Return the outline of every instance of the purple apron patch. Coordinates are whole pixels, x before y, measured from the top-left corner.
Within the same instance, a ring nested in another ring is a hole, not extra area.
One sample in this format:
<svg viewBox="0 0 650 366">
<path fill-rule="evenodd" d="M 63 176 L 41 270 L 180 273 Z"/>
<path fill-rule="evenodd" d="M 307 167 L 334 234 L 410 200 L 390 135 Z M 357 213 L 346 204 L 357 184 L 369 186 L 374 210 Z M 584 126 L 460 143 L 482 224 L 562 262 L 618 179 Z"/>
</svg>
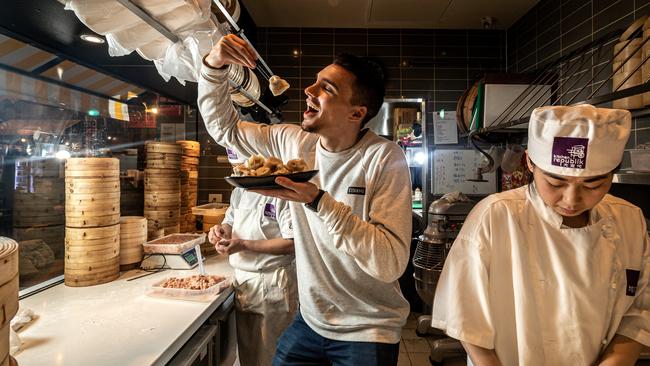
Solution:
<svg viewBox="0 0 650 366">
<path fill-rule="evenodd" d="M 584 138 L 562 137 L 555 137 L 553 143 L 551 164 L 555 166 L 580 169 L 585 169 L 587 154 L 588 139 Z"/>
<path fill-rule="evenodd" d="M 264 216 L 272 219 L 276 219 L 276 210 L 274 204 L 270 203 L 266 203 L 268 204 L 265 204 L 264 212 Z"/>
</svg>

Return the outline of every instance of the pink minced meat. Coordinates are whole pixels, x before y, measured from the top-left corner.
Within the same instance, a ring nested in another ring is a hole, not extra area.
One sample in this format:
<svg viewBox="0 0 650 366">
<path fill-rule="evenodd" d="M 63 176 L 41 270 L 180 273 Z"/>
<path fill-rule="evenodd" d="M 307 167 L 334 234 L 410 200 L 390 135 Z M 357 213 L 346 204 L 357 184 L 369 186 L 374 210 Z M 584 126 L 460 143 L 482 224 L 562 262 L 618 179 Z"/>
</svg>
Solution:
<svg viewBox="0 0 650 366">
<path fill-rule="evenodd" d="M 192 276 L 180 278 L 172 277 L 168 279 L 162 283 L 161 287 L 166 288 L 188 289 L 191 290 L 204 290 L 215 285 L 220 282 L 224 280 L 224 277 L 215 275 L 192 275 Z"/>
</svg>

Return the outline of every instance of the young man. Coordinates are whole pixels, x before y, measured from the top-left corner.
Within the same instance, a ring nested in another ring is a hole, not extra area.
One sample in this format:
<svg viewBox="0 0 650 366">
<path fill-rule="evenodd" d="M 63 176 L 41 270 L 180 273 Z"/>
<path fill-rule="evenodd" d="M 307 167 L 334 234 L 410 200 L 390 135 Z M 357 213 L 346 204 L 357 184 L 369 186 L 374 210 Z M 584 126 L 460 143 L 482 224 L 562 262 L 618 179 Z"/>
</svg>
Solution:
<svg viewBox="0 0 650 366">
<path fill-rule="evenodd" d="M 230 264 L 234 267 L 234 284 L 236 299 L 236 317 L 238 354 L 241 365 L 252 366 L 271 366 L 278 339 L 294 318 L 298 307 L 297 283 L 295 270 L 293 233 L 290 212 L 288 203 L 276 198 L 264 196 L 236 187 L 232 193 L 229 206 L 223 223 L 212 227 L 208 236 L 210 241 L 219 253 L 229 255 Z M 245 162 L 242 156 L 232 149 L 227 149 L 229 161 L 233 164 L 239 164 Z"/>
<path fill-rule="evenodd" d="M 587 105 L 571 107 L 541 107 L 532 112 L 528 134 L 528 165 L 534 180 L 530 185 L 493 195 L 481 201 L 470 213 L 448 256 L 435 294 L 432 325 L 461 341 L 475 365 L 634 365 L 642 344 L 650 345 L 650 305 L 647 286 L 650 275 L 650 243 L 644 218 L 640 209 L 625 201 L 607 194 L 630 133 L 631 119 L 629 111 L 597 108 Z"/>
<path fill-rule="evenodd" d="M 397 281 L 408 263 L 411 225 L 411 201 L 409 172 L 404 154 L 398 146 L 361 127 L 377 113 L 383 101 L 384 91 L 383 73 L 378 65 L 364 58 L 344 56 L 319 72 L 315 83 L 305 89 L 307 108 L 300 126 L 287 124 L 270 126 L 239 121 L 229 98 L 226 79 L 227 65 L 236 63 L 254 68 L 255 57 L 250 45 L 232 34 L 222 38 L 205 58 L 200 80 L 198 104 L 209 132 L 218 143 L 233 147 L 247 155 L 258 154 L 277 157 L 284 161 L 302 157 L 311 169 L 318 169 L 319 173 L 313 182 L 297 183 L 285 178 L 275 179 L 284 188 L 260 192 L 290 201 L 293 222 L 300 309 L 296 319 L 279 340 L 274 364 L 282 365 L 331 363 L 353 365 L 395 365 L 397 361 L 400 335 L 409 311 L 409 305 L 402 295 Z"/>
</svg>

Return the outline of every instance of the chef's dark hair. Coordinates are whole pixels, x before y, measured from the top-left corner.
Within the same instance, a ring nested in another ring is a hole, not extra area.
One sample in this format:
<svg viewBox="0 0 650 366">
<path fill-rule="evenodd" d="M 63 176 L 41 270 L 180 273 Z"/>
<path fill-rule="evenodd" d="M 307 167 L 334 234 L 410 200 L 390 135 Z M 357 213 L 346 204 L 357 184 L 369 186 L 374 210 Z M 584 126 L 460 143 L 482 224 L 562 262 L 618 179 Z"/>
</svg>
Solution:
<svg viewBox="0 0 650 366">
<path fill-rule="evenodd" d="M 366 115 L 362 121 L 362 127 L 378 113 L 383 103 L 385 94 L 385 84 L 386 80 L 384 67 L 376 60 L 366 57 L 361 57 L 347 53 L 343 53 L 336 56 L 334 64 L 342 67 L 353 74 L 356 78 L 354 85 L 354 93 L 351 102 L 354 105 L 366 106 L 367 110 Z"/>
</svg>

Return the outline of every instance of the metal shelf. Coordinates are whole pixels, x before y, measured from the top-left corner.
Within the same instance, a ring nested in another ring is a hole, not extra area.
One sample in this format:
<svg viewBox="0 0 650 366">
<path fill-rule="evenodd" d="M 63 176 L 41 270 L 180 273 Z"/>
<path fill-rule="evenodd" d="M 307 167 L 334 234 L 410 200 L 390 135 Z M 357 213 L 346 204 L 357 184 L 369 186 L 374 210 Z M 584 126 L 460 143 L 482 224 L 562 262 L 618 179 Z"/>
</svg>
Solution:
<svg viewBox="0 0 650 366">
<path fill-rule="evenodd" d="M 627 184 L 644 185 L 650 185 L 650 172 L 645 172 L 629 170 L 622 170 L 618 173 L 614 174 L 613 183 Z"/>
<path fill-rule="evenodd" d="M 535 81 L 515 99 L 489 127 L 479 129 L 473 134 L 479 136 L 491 133 L 524 133 L 527 129 L 516 129 L 510 128 L 529 122 L 529 117 L 526 112 L 533 106 L 554 105 L 564 103 L 571 105 L 586 104 L 598 105 L 623 98 L 641 94 L 650 91 L 650 79 L 641 84 L 621 90 L 615 89 L 611 92 L 601 95 L 596 95 L 598 91 L 608 83 L 613 80 L 613 76 L 631 59 L 632 55 L 638 53 L 649 39 L 645 38 L 643 43 L 619 64 L 614 66 L 614 70 L 603 80 L 595 81 L 598 75 L 609 68 L 615 58 L 619 56 L 626 47 L 623 47 L 605 63 L 599 66 L 598 72 L 592 72 L 593 76 L 587 83 L 583 84 L 578 83 L 578 79 L 568 86 L 562 82 L 562 75 L 568 79 L 571 74 L 584 68 L 595 55 L 603 50 L 604 45 L 619 38 L 623 31 L 618 29 L 560 58 L 537 72 Z M 544 94 L 540 95 L 535 85 L 552 85 L 552 94 L 544 99 Z M 574 102 L 575 98 L 593 83 L 594 90 L 584 101 Z M 645 107 L 631 111 L 634 117 L 650 115 L 650 108 Z M 641 62 L 620 85 L 622 85 L 648 61 L 649 57 L 645 57 Z M 467 137 L 470 133 L 463 133 L 460 137 Z M 634 39 L 630 37 L 626 46 Z M 569 100 L 570 95 L 574 95 Z"/>
</svg>

